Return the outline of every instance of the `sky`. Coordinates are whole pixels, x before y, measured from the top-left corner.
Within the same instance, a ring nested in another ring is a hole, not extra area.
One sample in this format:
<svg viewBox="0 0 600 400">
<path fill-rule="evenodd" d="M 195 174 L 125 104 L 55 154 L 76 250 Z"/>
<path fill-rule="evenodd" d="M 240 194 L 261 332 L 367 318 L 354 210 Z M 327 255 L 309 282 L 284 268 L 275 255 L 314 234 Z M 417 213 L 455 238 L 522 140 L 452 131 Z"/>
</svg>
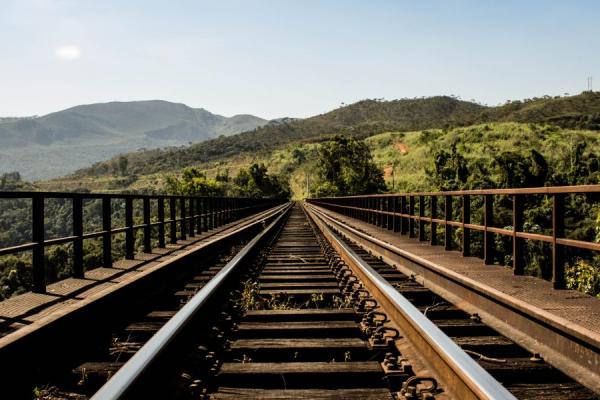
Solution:
<svg viewBox="0 0 600 400">
<path fill-rule="evenodd" d="M 58 0 L 0 0 L 0 116 L 42 115 L 77 105 L 99 102 L 161 99 L 203 108 L 222 115 L 252 114 L 265 118 L 312 116 L 366 98 L 396 99 L 438 95 L 454 95 L 494 106 L 507 100 L 576 93 L 586 89 L 587 76 L 593 76 L 600 87 L 600 1 L 505 0 L 373 1 L 298 0 L 246 1 Z"/>
</svg>

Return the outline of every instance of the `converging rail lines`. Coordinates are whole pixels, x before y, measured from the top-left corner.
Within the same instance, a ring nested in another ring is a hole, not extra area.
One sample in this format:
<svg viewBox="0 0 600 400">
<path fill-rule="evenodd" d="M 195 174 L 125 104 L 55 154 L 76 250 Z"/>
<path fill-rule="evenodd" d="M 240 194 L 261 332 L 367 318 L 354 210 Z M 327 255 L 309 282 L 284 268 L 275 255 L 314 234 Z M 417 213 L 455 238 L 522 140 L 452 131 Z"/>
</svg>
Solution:
<svg viewBox="0 0 600 400">
<path fill-rule="evenodd" d="M 586 257 L 581 251 L 596 251 L 596 243 L 569 234 L 573 203 L 588 211 L 600 187 L 589 187 L 419 193 L 316 199 L 302 203 L 271 199 L 221 199 L 178 197 L 110 197 L 108 210 L 103 196 L 84 200 L 96 205 L 103 228 L 92 239 L 110 236 L 106 268 L 84 269 L 82 276 L 45 284 L 45 293 L 29 292 L 0 303 L 7 311 L 50 296 L 60 298 L 49 306 L 35 308 L 9 322 L 21 326 L 0 336 L 0 358 L 11 367 L 1 393 L 13 398 L 76 399 L 136 399 L 140 398 L 217 399 L 261 398 L 276 399 L 513 399 L 594 400 L 600 393 L 600 299 L 565 288 L 564 269 L 573 257 Z M 529 241 L 545 243 L 536 250 L 549 253 L 540 267 L 552 282 L 528 275 Z M 73 213 L 73 237 L 60 238 L 64 244 L 88 239 L 77 214 L 88 215 L 69 197 Z M 536 207 L 549 215 L 536 220 L 541 229 L 531 233 L 529 209 Z M 72 285 L 87 285 L 70 297 L 61 297 Z M 52 239 L 37 236 L 36 247 L 52 246 Z M 15 245 L 8 252 L 36 250 Z M 122 253 L 126 260 L 112 261 Z M 570 196 L 585 196 L 580 202 Z M 32 220 L 40 220 L 32 209 Z M 444 235 L 443 246 L 435 246 Z"/>
</svg>

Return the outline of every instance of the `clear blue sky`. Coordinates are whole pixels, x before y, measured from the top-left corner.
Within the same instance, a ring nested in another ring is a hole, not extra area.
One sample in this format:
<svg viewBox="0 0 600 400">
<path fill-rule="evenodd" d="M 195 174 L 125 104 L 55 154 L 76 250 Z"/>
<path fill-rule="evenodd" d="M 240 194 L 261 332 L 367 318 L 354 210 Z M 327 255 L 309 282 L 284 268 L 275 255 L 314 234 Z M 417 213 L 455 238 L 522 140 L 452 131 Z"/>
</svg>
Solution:
<svg viewBox="0 0 600 400">
<path fill-rule="evenodd" d="M 594 76 L 600 89 L 600 1 L 449 1 L 262 1 L 4 0 L 0 0 L 0 116 L 40 115 L 78 104 L 116 100 L 165 99 L 227 115 L 249 113 L 268 118 L 285 116 L 305 117 L 365 98 L 395 98 L 451 94 L 493 105 L 511 99 L 579 92 L 585 89 L 587 76 Z"/>
</svg>

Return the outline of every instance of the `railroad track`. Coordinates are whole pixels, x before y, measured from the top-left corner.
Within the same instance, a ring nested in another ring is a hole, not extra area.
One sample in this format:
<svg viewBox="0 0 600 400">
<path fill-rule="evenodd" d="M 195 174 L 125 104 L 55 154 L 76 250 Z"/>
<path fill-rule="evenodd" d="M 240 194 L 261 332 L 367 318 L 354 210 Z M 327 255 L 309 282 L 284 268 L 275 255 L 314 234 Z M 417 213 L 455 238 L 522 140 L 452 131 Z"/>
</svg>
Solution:
<svg viewBox="0 0 600 400">
<path fill-rule="evenodd" d="M 596 399 L 598 396 L 544 361 L 539 354 L 533 354 L 499 333 L 484 323 L 478 314 L 470 314 L 458 308 L 419 283 L 414 276 L 407 276 L 354 243 L 344 238 L 343 240 L 357 255 L 383 277 L 413 305 L 483 367 L 489 374 L 499 381 L 516 397 L 522 399 Z"/>
<path fill-rule="evenodd" d="M 74 371 L 86 396 L 91 395 L 102 381 L 112 377 L 92 398 L 99 399 L 134 398 L 207 398 L 222 399 L 247 398 L 290 399 L 294 398 L 343 399 L 446 399 L 491 398 L 595 399 L 595 395 L 483 324 L 476 315 L 467 314 L 438 297 L 407 276 L 333 233 L 312 211 L 305 212 L 298 204 L 286 214 L 282 214 L 236 254 L 231 253 L 200 275 L 201 281 L 174 293 L 177 300 L 184 294 L 190 299 L 179 311 L 152 308 L 139 322 L 127 325 L 124 331 L 129 339 L 123 349 L 113 345 L 114 354 L 130 359 L 115 374 L 107 369 L 93 382 L 90 373 L 92 365 L 84 363 Z"/>
<path fill-rule="evenodd" d="M 285 210 L 285 205 L 254 215 L 218 230 L 206 233 L 188 249 L 178 250 L 168 261 L 164 268 L 150 265 L 136 280 L 122 286 L 121 291 L 112 291 L 107 294 L 98 293 L 97 304 L 90 303 L 93 309 L 85 313 L 73 311 L 40 326 L 39 330 L 16 336 L 8 345 L 4 344 L 0 358 L 13 368 L 4 372 L 2 395 L 9 398 L 74 399 L 87 399 L 101 386 L 169 320 L 226 265 L 263 226 Z M 24 364 L 27 372 L 23 374 L 20 364 Z"/>
</svg>

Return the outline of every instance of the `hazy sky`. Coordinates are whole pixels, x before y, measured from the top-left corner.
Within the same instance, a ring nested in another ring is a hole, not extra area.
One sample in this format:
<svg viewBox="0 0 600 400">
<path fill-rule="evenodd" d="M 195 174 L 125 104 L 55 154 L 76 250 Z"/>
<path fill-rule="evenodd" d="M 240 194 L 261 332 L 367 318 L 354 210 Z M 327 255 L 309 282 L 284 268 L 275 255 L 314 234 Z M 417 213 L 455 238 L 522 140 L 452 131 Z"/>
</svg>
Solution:
<svg viewBox="0 0 600 400">
<path fill-rule="evenodd" d="M 274 1 L 26 0 L 0 0 L 0 116 L 40 115 L 79 104 L 117 100 L 161 99 L 184 103 L 225 115 L 249 113 L 268 118 L 286 116 L 303 117 L 324 112 L 341 105 L 366 98 L 395 98 L 452 94 L 492 105 L 511 99 L 579 92 L 586 88 L 586 77 L 593 75 L 600 89 L 600 1 L 484 1 L 308 1 Z"/>
</svg>

